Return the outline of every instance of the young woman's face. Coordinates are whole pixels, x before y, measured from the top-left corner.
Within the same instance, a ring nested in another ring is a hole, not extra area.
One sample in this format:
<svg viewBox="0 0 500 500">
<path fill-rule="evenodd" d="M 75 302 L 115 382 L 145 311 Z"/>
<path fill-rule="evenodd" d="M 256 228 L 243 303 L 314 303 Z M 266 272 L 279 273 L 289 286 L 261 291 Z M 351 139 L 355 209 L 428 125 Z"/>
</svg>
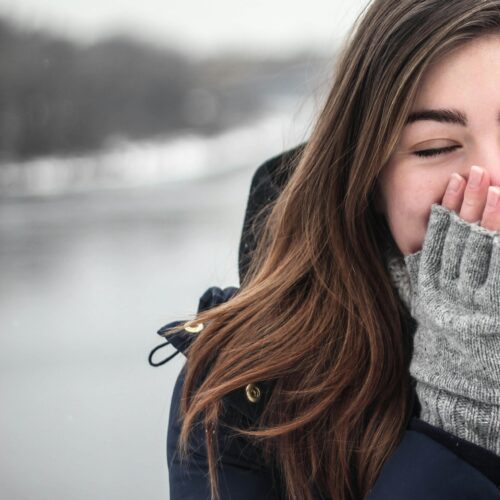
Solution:
<svg viewBox="0 0 500 500">
<path fill-rule="evenodd" d="M 467 180 L 471 165 L 482 166 L 491 186 L 500 186 L 500 35 L 492 35 L 476 39 L 455 50 L 430 67 L 425 75 L 412 111 L 416 113 L 405 127 L 396 151 L 378 178 L 377 209 L 384 213 L 395 241 L 404 256 L 415 252 L 422 248 L 432 203 L 441 203 L 451 174 L 455 171 Z M 430 150 L 438 150 L 434 156 L 423 156 L 416 153 Z M 438 112 L 429 113 L 430 109 Z"/>
</svg>

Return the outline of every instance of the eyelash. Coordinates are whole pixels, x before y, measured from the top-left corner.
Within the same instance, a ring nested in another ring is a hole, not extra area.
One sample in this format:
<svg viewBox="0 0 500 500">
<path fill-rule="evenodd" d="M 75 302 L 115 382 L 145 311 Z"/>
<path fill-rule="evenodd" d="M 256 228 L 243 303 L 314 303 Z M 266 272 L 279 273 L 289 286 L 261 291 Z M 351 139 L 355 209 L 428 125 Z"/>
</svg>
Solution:
<svg viewBox="0 0 500 500">
<path fill-rule="evenodd" d="M 444 153 L 451 152 L 456 149 L 462 147 L 457 145 L 455 146 L 451 146 L 443 148 L 433 149 L 423 150 L 419 151 L 415 151 L 413 154 L 420 157 L 430 157 L 439 155 Z"/>
</svg>

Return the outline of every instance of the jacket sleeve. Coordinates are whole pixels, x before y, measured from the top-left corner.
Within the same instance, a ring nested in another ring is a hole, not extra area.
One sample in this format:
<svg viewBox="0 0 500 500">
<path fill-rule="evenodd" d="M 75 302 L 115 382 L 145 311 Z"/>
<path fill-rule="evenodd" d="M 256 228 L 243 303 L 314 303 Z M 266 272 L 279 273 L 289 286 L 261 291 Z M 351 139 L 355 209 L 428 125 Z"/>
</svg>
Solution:
<svg viewBox="0 0 500 500">
<path fill-rule="evenodd" d="M 367 497 L 367 500 L 383 500 L 394 499 L 417 500 L 469 500 L 473 499 L 490 500 L 500 500 L 500 492 L 496 487 L 494 483 L 467 462 L 459 458 L 454 452 L 419 431 L 406 430 L 403 439 L 394 452 L 383 465 L 381 472 L 373 488 Z"/>
<path fill-rule="evenodd" d="M 228 407 L 224 409 L 217 433 L 217 443 L 219 451 L 217 457 L 220 500 L 279 500 L 279 488 L 275 485 L 273 469 L 264 467 L 256 447 L 242 436 L 236 436 L 224 424 L 229 421 L 240 423 L 237 419 L 241 418 L 234 409 Z M 179 417 L 180 398 L 186 367 L 186 362 L 178 375 L 174 388 L 170 410 L 167 438 L 167 457 L 169 473 L 170 500 L 210 500 L 210 487 L 204 430 L 202 425 L 193 425 L 189 440 L 189 453 L 186 459 L 181 463 L 177 446 L 181 424 Z"/>
</svg>

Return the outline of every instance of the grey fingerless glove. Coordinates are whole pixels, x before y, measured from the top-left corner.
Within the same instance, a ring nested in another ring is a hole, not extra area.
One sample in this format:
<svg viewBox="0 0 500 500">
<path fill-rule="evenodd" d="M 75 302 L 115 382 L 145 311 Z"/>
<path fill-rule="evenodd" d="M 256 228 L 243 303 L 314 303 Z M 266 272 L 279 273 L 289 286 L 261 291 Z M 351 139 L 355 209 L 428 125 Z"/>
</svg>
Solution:
<svg viewBox="0 0 500 500">
<path fill-rule="evenodd" d="M 422 250 L 404 257 L 410 281 L 409 305 L 413 317 L 417 320 L 410 371 L 416 382 L 416 390 L 421 406 L 420 419 L 500 455 L 500 233 L 463 220 L 455 213 L 438 204 L 433 204 Z"/>
</svg>

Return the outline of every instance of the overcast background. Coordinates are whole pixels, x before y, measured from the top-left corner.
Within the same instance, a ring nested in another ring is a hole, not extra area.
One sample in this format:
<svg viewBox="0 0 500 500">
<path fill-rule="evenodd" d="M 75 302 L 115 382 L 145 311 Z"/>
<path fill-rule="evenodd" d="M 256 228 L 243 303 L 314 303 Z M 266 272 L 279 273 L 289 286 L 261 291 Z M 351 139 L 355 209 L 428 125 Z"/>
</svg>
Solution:
<svg viewBox="0 0 500 500">
<path fill-rule="evenodd" d="M 165 448 L 166 429 L 172 387 L 184 360 L 181 354 L 159 369 L 148 366 L 147 355 L 161 340 L 155 332 L 165 324 L 196 312 L 199 297 L 210 286 L 238 286 L 237 252 L 251 178 L 257 167 L 269 158 L 306 140 L 328 89 L 336 51 L 365 1 L 335 0 L 237 2 L 226 0 L 161 0 L 123 1 L 0 0 L 0 383 L 0 443 L 0 498 L 8 500 L 135 500 L 139 498 L 169 498 Z"/>
<path fill-rule="evenodd" d="M 311 0 L 304 2 L 285 0 L 238 2 L 227 0 L 213 0 L 207 3 L 196 0 L 89 0 L 72 0 L 68 3 L 57 0 L 1 0 L 0 12 L 31 27 L 38 28 L 48 27 L 75 40 L 90 42 L 119 30 L 168 47 L 176 47 L 198 54 L 217 53 L 229 51 L 251 51 L 266 55 L 272 52 L 282 55 L 309 47 L 328 55 L 333 45 L 341 40 L 357 15 L 368 2 L 361 0 Z"/>
</svg>

